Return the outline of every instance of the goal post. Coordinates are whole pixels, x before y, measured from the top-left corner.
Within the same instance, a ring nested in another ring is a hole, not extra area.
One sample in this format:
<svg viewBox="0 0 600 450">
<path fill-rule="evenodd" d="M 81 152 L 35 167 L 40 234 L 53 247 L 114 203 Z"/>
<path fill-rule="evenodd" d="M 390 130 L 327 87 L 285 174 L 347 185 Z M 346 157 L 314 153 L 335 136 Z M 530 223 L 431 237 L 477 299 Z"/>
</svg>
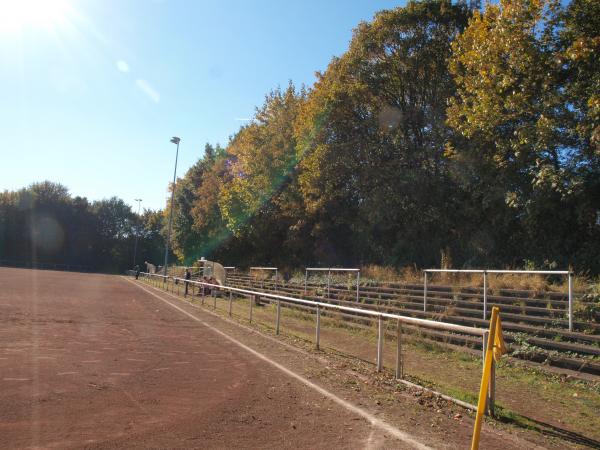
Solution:
<svg viewBox="0 0 600 450">
<path fill-rule="evenodd" d="M 278 291 L 278 268 L 276 267 L 263 267 L 257 266 L 259 267 L 250 267 L 249 270 L 251 275 L 253 271 L 274 271 L 275 275 L 275 291 Z M 261 290 L 264 287 L 261 279 Z"/>
<path fill-rule="evenodd" d="M 566 276 L 568 279 L 567 293 L 568 297 L 568 325 L 569 331 L 573 331 L 573 272 L 566 270 L 531 270 L 475 269 L 424 269 L 423 286 L 423 311 L 427 312 L 428 286 L 428 274 L 441 273 L 450 273 L 459 274 L 464 273 L 481 274 L 483 281 L 483 319 L 487 320 L 488 304 L 488 275 L 493 274 L 522 275 L 545 275 Z"/>
<path fill-rule="evenodd" d="M 305 271 L 304 296 L 307 294 L 307 286 L 308 276 L 309 272 L 327 272 L 327 299 L 330 295 L 331 275 L 332 272 L 339 272 L 356 273 L 356 301 L 359 301 L 360 294 L 359 290 L 360 280 L 360 269 L 356 268 L 323 268 L 307 267 Z"/>
</svg>

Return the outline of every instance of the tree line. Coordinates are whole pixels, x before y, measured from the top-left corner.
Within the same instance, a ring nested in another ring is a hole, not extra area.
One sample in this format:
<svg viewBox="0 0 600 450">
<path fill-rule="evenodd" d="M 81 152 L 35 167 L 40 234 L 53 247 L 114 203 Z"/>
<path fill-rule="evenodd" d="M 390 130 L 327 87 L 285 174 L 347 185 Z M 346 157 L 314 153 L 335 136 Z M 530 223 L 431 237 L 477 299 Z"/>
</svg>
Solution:
<svg viewBox="0 0 600 450">
<path fill-rule="evenodd" d="M 357 25 L 347 51 L 331 61 L 312 86 L 284 86 L 269 92 L 249 123 L 241 127 L 225 146 L 206 144 L 203 156 L 175 183 L 172 249 L 179 262 L 187 265 L 203 256 L 230 265 L 274 264 L 280 267 L 319 266 L 356 266 L 365 264 L 470 267 L 574 268 L 579 272 L 600 274 L 600 228 L 597 224 L 600 207 L 600 3 L 596 0 L 504 0 L 483 6 L 445 0 L 426 0 L 379 12 L 371 21 Z M 0 259 L 41 258 L 91 265 L 99 269 L 115 271 L 131 266 L 134 234 L 140 232 L 140 260 L 161 263 L 169 208 L 137 216 L 118 198 L 89 203 L 85 198 L 71 197 L 65 187 L 47 182 L 0 195 Z M 42 226 L 55 234 L 38 235 Z"/>
<path fill-rule="evenodd" d="M 138 235 L 137 262 L 143 267 L 143 261 L 159 261 L 164 254 L 163 213 L 147 210 L 137 216 L 125 202 L 117 197 L 91 202 L 83 197 L 71 196 L 67 188 L 61 184 L 44 181 L 16 191 L 7 191 L 0 193 L 0 260 L 6 260 L 11 263 L 20 262 L 31 264 L 65 264 L 88 267 L 92 270 L 106 272 L 122 272 L 133 267 L 134 249 L 134 238 Z"/>
<path fill-rule="evenodd" d="M 459 2 L 429 0 L 379 12 L 372 21 L 358 24 L 347 51 L 330 62 L 311 87 L 289 85 L 269 92 L 249 123 L 239 129 L 225 147 L 207 145 L 204 156 L 175 185 L 174 252 L 186 264 L 204 255 L 231 264 L 275 264 L 280 266 L 368 264 L 437 266 L 441 263 L 461 266 L 573 267 L 580 271 L 599 273 L 600 228 L 596 223 L 600 202 L 600 62 L 600 3 L 594 0 L 574 0 L 565 5 L 553 0 L 505 0 L 479 8 Z"/>
</svg>

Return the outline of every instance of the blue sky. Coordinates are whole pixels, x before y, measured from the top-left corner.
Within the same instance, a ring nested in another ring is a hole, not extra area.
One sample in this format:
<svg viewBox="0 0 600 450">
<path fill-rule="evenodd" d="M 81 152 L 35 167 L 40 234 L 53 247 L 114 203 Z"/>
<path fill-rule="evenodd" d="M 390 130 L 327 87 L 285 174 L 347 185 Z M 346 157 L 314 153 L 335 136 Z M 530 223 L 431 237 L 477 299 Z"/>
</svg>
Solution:
<svg viewBox="0 0 600 450">
<path fill-rule="evenodd" d="M 379 0 L 307 0 L 303 1 L 225 0 L 0 0 L 0 190 L 12 190 L 46 179 L 67 185 L 73 195 L 82 195 L 94 200 L 116 195 L 132 205 L 135 197 L 143 198 L 142 207 L 163 208 L 174 164 L 175 146 L 168 141 L 173 134 L 182 137 L 178 171 L 180 175 L 201 156 L 206 142 L 226 144 L 229 138 L 263 101 L 265 94 L 278 85 L 285 86 L 290 79 L 297 85 L 313 83 L 315 71 L 325 69 L 332 56 L 344 53 L 354 27 L 362 20 L 370 20 L 376 11 L 397 6 L 404 2 Z"/>
</svg>

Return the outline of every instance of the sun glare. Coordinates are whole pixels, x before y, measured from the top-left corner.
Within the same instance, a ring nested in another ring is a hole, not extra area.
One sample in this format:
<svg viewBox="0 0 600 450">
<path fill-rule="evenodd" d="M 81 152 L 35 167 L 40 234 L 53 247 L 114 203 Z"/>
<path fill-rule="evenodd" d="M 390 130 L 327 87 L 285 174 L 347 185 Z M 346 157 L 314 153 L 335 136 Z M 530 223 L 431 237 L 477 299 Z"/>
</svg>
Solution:
<svg viewBox="0 0 600 450">
<path fill-rule="evenodd" d="M 66 18 L 66 14 L 68 7 L 67 0 L 0 0 L 0 32 L 18 32 L 27 28 L 48 29 L 53 29 L 59 26 Z"/>
</svg>

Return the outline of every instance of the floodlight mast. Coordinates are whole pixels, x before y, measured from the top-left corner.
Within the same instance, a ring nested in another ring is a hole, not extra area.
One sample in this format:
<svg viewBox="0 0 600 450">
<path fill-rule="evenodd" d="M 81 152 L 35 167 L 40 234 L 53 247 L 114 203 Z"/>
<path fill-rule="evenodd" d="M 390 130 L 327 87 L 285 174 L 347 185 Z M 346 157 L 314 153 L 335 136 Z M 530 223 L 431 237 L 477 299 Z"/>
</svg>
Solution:
<svg viewBox="0 0 600 450">
<path fill-rule="evenodd" d="M 172 226 L 172 222 L 173 208 L 175 187 L 176 179 L 176 175 L 178 156 L 179 144 L 181 139 L 178 137 L 172 137 L 170 142 L 176 144 L 176 155 L 174 172 L 172 190 L 170 206 L 170 210 L 168 226 L 168 231 L 167 238 L 165 246 L 164 271 L 163 270 L 165 277 L 167 274 L 168 258 L 168 254 L 170 243 L 170 238 Z"/>
<path fill-rule="evenodd" d="M 136 230 L 135 236 L 134 253 L 133 266 L 135 269 L 136 263 L 137 251 L 139 232 L 139 230 Z M 142 200 L 142 199 L 137 198 L 133 200 L 137 202 L 138 202 L 137 219 L 139 220 L 140 207 Z"/>
</svg>

